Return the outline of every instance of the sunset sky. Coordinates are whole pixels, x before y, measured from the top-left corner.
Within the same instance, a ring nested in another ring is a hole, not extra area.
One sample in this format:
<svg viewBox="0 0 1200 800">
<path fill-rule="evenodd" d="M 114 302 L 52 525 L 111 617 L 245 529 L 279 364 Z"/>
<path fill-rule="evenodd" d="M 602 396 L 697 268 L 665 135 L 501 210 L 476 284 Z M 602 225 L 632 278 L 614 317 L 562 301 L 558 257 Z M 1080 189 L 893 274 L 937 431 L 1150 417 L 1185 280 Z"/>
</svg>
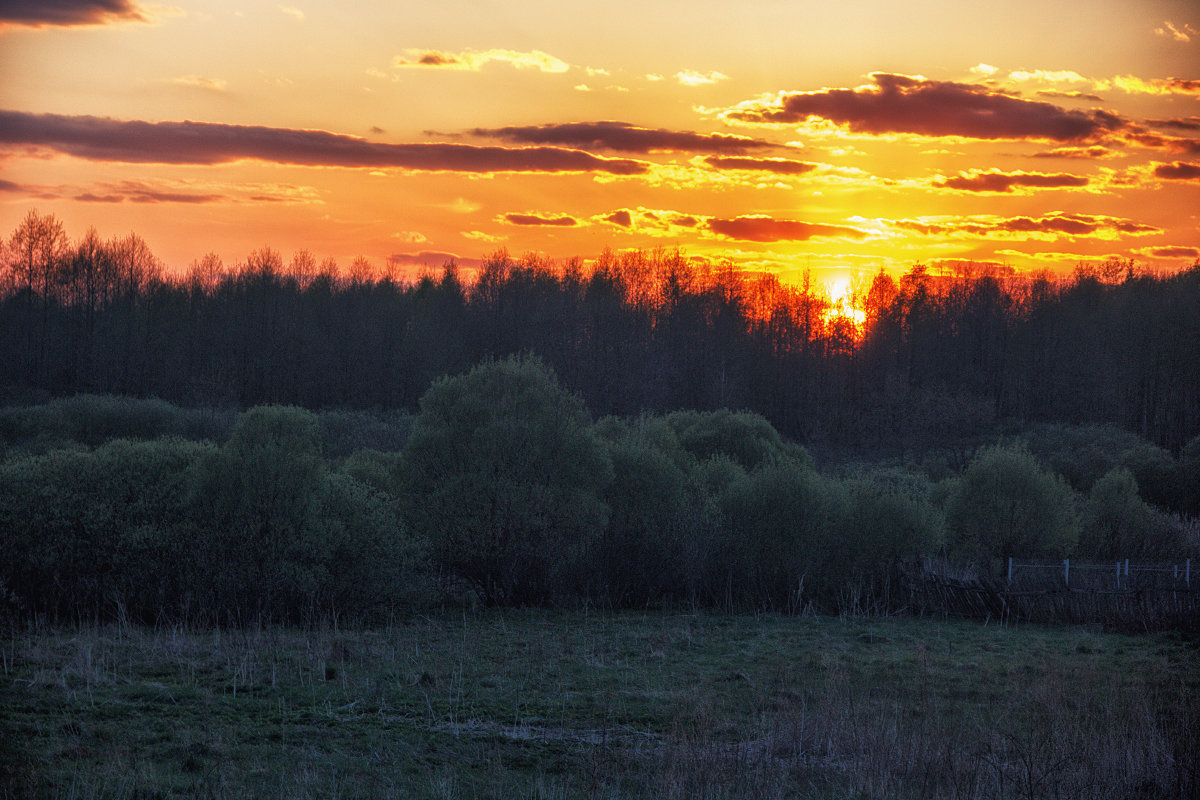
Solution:
<svg viewBox="0 0 1200 800">
<path fill-rule="evenodd" d="M 301 247 L 346 266 L 355 256 L 437 268 L 451 256 L 468 268 L 493 250 L 590 259 L 604 249 L 667 247 L 796 280 L 807 270 L 824 279 L 958 260 L 993 262 L 1024 271 L 1069 271 L 1080 261 L 1119 256 L 1161 271 L 1191 265 L 1200 255 L 1200 7 L 1192 0 L 1010 0 L 1002 2 L 728 0 L 561 2 L 534 0 L 195 2 L 188 0 L 3 0 L 0 4 L 0 230 L 6 237 L 31 208 L 58 216 L 75 238 L 94 225 L 103 238 L 137 231 L 174 272 L 213 250 L 230 266 L 266 244 L 289 257 Z"/>
</svg>

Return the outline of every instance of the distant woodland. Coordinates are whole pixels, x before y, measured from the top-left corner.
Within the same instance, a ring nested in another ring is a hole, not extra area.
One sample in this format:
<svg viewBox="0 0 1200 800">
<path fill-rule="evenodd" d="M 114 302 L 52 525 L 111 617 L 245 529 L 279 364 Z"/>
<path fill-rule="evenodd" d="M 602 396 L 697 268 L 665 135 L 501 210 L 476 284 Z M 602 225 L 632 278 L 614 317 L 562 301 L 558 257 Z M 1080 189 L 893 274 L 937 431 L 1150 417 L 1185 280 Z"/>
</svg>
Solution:
<svg viewBox="0 0 1200 800">
<path fill-rule="evenodd" d="M 87 392 L 159 398 L 183 405 L 239 407 L 275 402 L 311 408 L 412 409 L 433 379 L 509 354 L 536 353 L 596 416 L 726 408 L 759 412 L 786 436 L 821 451 L 846 449 L 904 460 L 1016 421 L 1115 425 L 1176 453 L 1200 433 L 1200 264 L 1172 275 L 1143 274 L 1129 261 L 1080 266 L 1070 278 L 998 276 L 965 268 L 955 275 L 936 275 L 917 264 L 897 279 L 880 272 L 863 292 L 861 332 L 846 317 L 834 315 L 822 285 L 784 285 L 771 275 L 746 275 L 726 266 L 698 265 L 674 251 L 606 253 L 590 265 L 496 254 L 486 259 L 475 281 L 465 282 L 453 264 L 411 283 L 378 277 L 362 259 L 342 270 L 301 250 L 288 261 L 270 248 L 253 252 L 243 262 L 225 266 L 212 254 L 193 264 L 184 278 L 167 278 L 160 262 L 137 235 L 103 241 L 92 230 L 73 243 L 57 220 L 31 213 L 10 236 L 0 299 L 0 383 L 14 400 Z"/>
<path fill-rule="evenodd" d="M 861 324 L 835 309 L 822 286 L 788 284 L 666 251 L 606 253 L 592 263 L 493 254 L 469 282 L 452 263 L 413 282 L 376 272 L 361 258 L 344 271 L 301 250 L 288 261 L 267 247 L 228 267 L 211 254 L 173 278 L 137 235 L 103 241 L 93 230 L 72 242 L 56 218 L 31 212 L 5 242 L 0 298 L 0 526 L 9 555 L 0 575 L 0 607 L 63 617 L 111 616 L 232 622 L 330 612 L 372 616 L 462 594 L 488 604 L 543 605 L 592 599 L 617 606 L 663 602 L 778 609 L 889 609 L 904 605 L 891 588 L 900 563 L 935 553 L 988 568 L 1003 557 L 1163 558 L 1200 553 L 1200 264 L 1171 275 L 1147 275 L 1129 261 L 1080 266 L 1068 277 L 1002 275 L 966 265 L 954 274 L 935 274 L 918 263 L 897 279 L 881 272 L 860 292 Z"/>
</svg>

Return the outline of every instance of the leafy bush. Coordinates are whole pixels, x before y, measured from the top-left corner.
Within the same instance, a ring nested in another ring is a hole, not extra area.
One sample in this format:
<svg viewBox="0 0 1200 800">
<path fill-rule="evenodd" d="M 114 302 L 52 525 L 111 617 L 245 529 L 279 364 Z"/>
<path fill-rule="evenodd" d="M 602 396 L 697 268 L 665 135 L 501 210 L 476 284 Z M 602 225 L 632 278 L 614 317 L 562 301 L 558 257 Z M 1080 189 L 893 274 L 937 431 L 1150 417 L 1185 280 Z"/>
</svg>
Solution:
<svg viewBox="0 0 1200 800">
<path fill-rule="evenodd" d="M 1030 452 L 1063 477 L 1077 492 L 1086 492 L 1103 476 L 1117 467 L 1126 467 L 1136 479 L 1144 498 L 1159 506 L 1180 509 L 1186 494 L 1184 469 L 1172 457 L 1170 453 L 1133 433 L 1110 425 L 1084 425 L 1042 424 L 1030 428 L 1023 437 Z"/>
<path fill-rule="evenodd" d="M 1175 520 L 1145 503 L 1139 495 L 1138 482 L 1130 471 L 1123 467 L 1117 467 L 1096 481 L 1088 495 L 1083 517 L 1083 526 L 1079 544 L 1079 554 L 1084 557 L 1106 560 L 1130 558 L 1135 559 L 1157 559 L 1180 555 L 1184 547 L 1182 531 Z"/>
<path fill-rule="evenodd" d="M 576 589 L 586 571 L 584 561 L 609 514 L 601 493 L 612 477 L 612 466 L 601 442 L 595 437 L 581 400 L 560 387 L 553 373 L 535 358 L 513 358 L 479 365 L 463 375 L 438 379 L 423 396 L 413 432 L 405 448 L 401 475 L 406 517 L 411 529 L 429 543 L 436 562 L 470 584 L 486 604 L 545 604 L 557 595 Z"/>
<path fill-rule="evenodd" d="M 712 544 L 713 526 L 701 523 L 708 500 L 706 491 L 691 477 L 696 465 L 691 457 L 681 449 L 672 428 L 661 418 L 643 417 L 630 423 L 609 418 L 600 427 L 607 442 L 614 475 L 603 496 L 611 512 L 602 536 L 597 540 L 594 560 L 602 580 L 600 588 L 611 601 L 623 605 L 643 604 L 668 599 L 695 599 L 706 555 Z"/>
<path fill-rule="evenodd" d="M 682 411 L 669 414 L 666 419 L 676 432 L 680 445 L 698 461 L 705 461 L 719 455 L 726 456 L 745 469 L 752 469 L 769 460 L 786 459 L 811 465 L 811 459 L 801 446 L 785 441 L 767 419 L 757 414 L 746 412 L 737 413 L 723 409 L 711 412 Z"/>
<path fill-rule="evenodd" d="M 983 450 L 973 459 L 961 477 L 952 479 L 947 488 L 946 512 L 949 545 L 953 554 L 965 558 L 987 560 L 998 557 L 1062 557 L 1071 553 L 1078 539 L 1079 524 L 1073 491 L 1061 477 L 1042 468 L 1034 457 L 1024 447 L 994 446 Z"/>
<path fill-rule="evenodd" d="M 723 535 L 710 563 L 710 588 L 719 602 L 752 604 L 761 607 L 779 609 L 797 608 L 801 588 L 823 598 L 839 578 L 831 558 L 833 549 L 831 537 L 840 508 L 835 489 L 805 463 L 785 460 L 768 462 L 729 484 L 718 498 L 723 524 Z"/>
<path fill-rule="evenodd" d="M 69 448 L 11 459 L 0 465 L 0 534 L 3 538 L 5 582 L 29 610 L 60 616 L 108 616 L 117 612 L 152 619 L 178 598 L 186 581 L 188 533 L 187 502 L 190 469 L 214 450 L 211 445 L 167 439 L 150 442 L 113 441 L 92 452 Z"/>
<path fill-rule="evenodd" d="M 859 591 L 885 601 L 895 569 L 901 562 L 939 551 L 943 546 L 945 534 L 943 517 L 930 498 L 930 488 L 923 478 L 897 470 L 877 469 L 845 480 L 842 485 L 843 503 L 836 550 L 836 568 L 846 586 L 855 585 Z M 855 597 L 856 603 L 866 598 Z"/>
<path fill-rule="evenodd" d="M 234 413 L 228 410 L 183 409 L 156 399 L 81 394 L 71 397 L 54 399 L 41 405 L 0 408 L 0 438 L 10 445 L 40 451 L 59 447 L 71 441 L 95 447 L 113 439 L 153 439 L 170 436 L 194 440 L 225 441 L 233 427 Z"/>
<path fill-rule="evenodd" d="M 398 452 L 402 450 L 411 432 L 413 417 L 404 411 L 392 413 L 338 410 L 320 412 L 317 416 L 324 456 L 331 459 L 347 457 L 357 451 L 366 449 L 384 452 Z"/>
</svg>

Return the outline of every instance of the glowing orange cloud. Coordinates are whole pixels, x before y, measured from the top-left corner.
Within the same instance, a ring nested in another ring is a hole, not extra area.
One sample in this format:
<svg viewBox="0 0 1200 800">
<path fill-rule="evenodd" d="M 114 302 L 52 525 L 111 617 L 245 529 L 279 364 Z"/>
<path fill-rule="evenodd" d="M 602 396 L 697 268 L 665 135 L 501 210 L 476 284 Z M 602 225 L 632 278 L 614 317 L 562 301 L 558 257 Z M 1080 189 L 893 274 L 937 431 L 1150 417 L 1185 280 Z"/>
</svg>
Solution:
<svg viewBox="0 0 1200 800">
<path fill-rule="evenodd" d="M 704 159 L 705 163 L 714 169 L 764 171 L 787 175 L 795 175 L 804 174 L 817 169 L 820 165 L 815 163 L 776 158 L 719 157 L 714 155 Z"/>
<path fill-rule="evenodd" d="M 1064 173 L 1050 174 L 1031 172 L 1004 172 L 995 170 L 960 173 L 958 176 L 933 182 L 935 187 L 971 192 L 1010 193 L 1016 188 L 1075 188 L 1088 186 L 1088 178 Z"/>
<path fill-rule="evenodd" d="M 809 223 L 795 220 L 775 219 L 767 216 L 751 215 L 728 219 L 708 219 L 707 227 L 715 233 L 732 239 L 762 242 L 789 241 L 805 241 L 816 237 L 862 239 L 869 235 L 865 232 L 853 227 Z"/>
<path fill-rule="evenodd" d="M 1200 164 L 1178 161 L 1169 164 L 1161 163 L 1155 164 L 1154 173 L 1157 177 L 1172 180 L 1200 180 Z"/>
<path fill-rule="evenodd" d="M 969 217 L 947 221 L 900 220 L 893 224 L 898 228 L 926 235 L 966 234 L 977 236 L 1007 236 L 1023 234 L 1057 237 L 1111 237 L 1117 234 L 1136 235 L 1148 235 L 1162 232 L 1160 228 L 1128 219 L 1108 216 L 1057 212 L 1052 212 L 1037 218 L 1024 216 L 1008 218 L 988 217 Z"/>
<path fill-rule="evenodd" d="M 510 142 L 523 144 L 562 145 L 585 149 L 597 149 L 644 154 L 669 152 L 728 153 L 740 154 L 758 150 L 775 149 L 781 146 L 762 140 L 739 135 L 719 133 L 703 133 L 655 128 L 645 128 L 618 121 L 598 121 L 594 122 L 559 123 L 497 128 L 477 128 L 470 131 L 471 135 L 495 138 Z"/>
<path fill-rule="evenodd" d="M 578 220 L 568 215 L 551 216 L 536 214 L 507 213 L 500 219 L 512 225 L 525 226 L 549 226 L 570 227 L 580 224 Z"/>
</svg>

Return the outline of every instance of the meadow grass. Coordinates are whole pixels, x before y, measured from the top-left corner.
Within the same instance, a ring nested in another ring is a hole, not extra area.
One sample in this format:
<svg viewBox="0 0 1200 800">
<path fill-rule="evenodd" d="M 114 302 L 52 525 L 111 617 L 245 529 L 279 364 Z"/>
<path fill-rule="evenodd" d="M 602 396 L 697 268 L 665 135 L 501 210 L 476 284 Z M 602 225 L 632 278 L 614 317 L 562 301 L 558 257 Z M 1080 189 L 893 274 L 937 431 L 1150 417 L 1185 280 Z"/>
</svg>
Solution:
<svg viewBox="0 0 1200 800">
<path fill-rule="evenodd" d="M 13 630 L 4 636 L 0 658 L 0 797 L 129 798 L 205 797 L 632 798 L 812 797 L 817 798 L 1120 798 L 1195 797 L 1200 790 L 1200 641 L 1173 634 L 1120 635 L 1079 628 L 1019 627 L 946 620 L 525 611 L 426 615 L 385 627 L 200 631 L 112 626 Z"/>
</svg>

